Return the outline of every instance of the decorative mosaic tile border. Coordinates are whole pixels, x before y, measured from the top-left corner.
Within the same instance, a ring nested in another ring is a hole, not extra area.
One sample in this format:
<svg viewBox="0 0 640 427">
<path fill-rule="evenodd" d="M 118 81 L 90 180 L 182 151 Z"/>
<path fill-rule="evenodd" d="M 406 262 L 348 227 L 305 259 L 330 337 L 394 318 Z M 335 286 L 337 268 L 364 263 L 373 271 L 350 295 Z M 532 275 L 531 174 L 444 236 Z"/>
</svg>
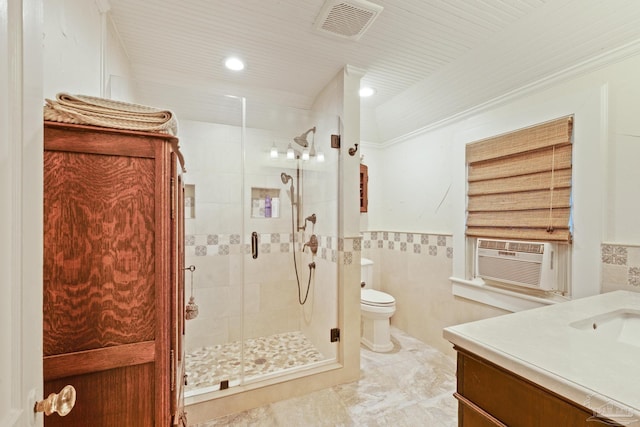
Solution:
<svg viewBox="0 0 640 427">
<path fill-rule="evenodd" d="M 247 242 L 241 243 L 241 234 L 201 234 L 199 235 L 185 235 L 185 248 L 186 256 L 225 256 L 235 254 L 251 254 L 251 242 Z M 259 249 L 261 253 L 289 253 L 293 251 L 293 234 L 289 233 L 264 233 L 258 235 Z M 324 236 L 318 235 L 318 258 L 337 263 L 338 253 L 344 245 L 341 240 L 333 236 Z M 303 244 L 296 241 L 296 245 L 300 246 Z"/>
<path fill-rule="evenodd" d="M 603 264 L 603 282 L 609 282 L 614 285 L 620 285 L 634 287 L 640 292 L 640 283 L 640 246 L 636 246 L 609 244 L 601 244 L 601 260 Z"/>
<path fill-rule="evenodd" d="M 317 257 L 337 263 L 339 254 L 343 254 L 342 261 L 343 265 L 351 265 L 363 249 L 384 249 L 417 254 L 427 254 L 431 256 L 444 256 L 453 259 L 452 236 L 431 234 L 381 231 L 368 231 L 363 233 L 361 238 L 338 238 L 334 236 L 317 235 L 319 245 Z M 224 256 L 234 254 L 249 254 L 251 250 L 250 242 L 241 243 L 241 234 L 199 234 L 199 235 L 185 235 L 185 248 L 187 256 Z M 288 253 L 293 251 L 293 233 L 265 233 L 259 235 L 260 253 Z"/>
<path fill-rule="evenodd" d="M 453 258 L 452 236 L 446 235 L 418 233 L 402 232 L 380 231 L 368 231 L 363 233 L 362 244 L 362 249 L 386 249 L 396 251 L 418 254 L 427 254 L 430 256 L 445 256 L 451 259 Z"/>
</svg>

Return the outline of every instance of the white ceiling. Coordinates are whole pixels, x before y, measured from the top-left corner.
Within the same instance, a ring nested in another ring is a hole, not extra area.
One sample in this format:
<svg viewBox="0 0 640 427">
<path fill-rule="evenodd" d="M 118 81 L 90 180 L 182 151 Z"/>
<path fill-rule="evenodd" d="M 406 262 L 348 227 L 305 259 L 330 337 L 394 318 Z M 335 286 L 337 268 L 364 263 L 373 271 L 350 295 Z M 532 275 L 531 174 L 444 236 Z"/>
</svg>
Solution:
<svg viewBox="0 0 640 427">
<path fill-rule="evenodd" d="M 358 41 L 341 39 L 316 32 L 312 26 L 325 0 L 110 0 L 112 22 L 128 56 L 142 97 L 155 105 L 169 106 L 182 119 L 213 120 L 227 109 L 213 94 L 232 94 L 246 97 L 249 104 L 279 108 L 310 109 L 315 97 L 346 64 L 364 69 L 363 83 L 376 89 L 376 96 L 362 101 L 363 117 L 374 117 L 376 122 L 363 137 L 374 142 L 382 142 L 395 138 L 564 71 L 573 68 L 607 52 L 640 46 L 640 1 L 629 0 L 370 0 L 385 8 Z M 247 63 L 246 69 L 238 73 L 225 70 L 222 60 L 229 55 L 239 56 Z"/>
</svg>

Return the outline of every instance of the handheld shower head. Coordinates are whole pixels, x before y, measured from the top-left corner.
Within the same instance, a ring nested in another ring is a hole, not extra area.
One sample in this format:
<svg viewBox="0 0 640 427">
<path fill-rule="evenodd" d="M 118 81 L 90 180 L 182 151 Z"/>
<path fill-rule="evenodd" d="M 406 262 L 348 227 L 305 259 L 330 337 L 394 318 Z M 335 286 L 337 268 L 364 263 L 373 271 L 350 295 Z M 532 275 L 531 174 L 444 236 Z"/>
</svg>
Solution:
<svg viewBox="0 0 640 427">
<path fill-rule="evenodd" d="M 281 172 L 281 180 L 284 185 L 290 183 L 290 188 L 288 192 L 289 197 L 292 203 L 292 208 L 295 203 L 294 182 L 292 176 L 285 173 L 286 172 Z"/>
<path fill-rule="evenodd" d="M 307 140 L 307 135 L 312 131 L 315 135 L 316 129 L 315 125 L 314 127 L 308 130 L 299 136 L 294 137 L 294 141 L 299 145 L 305 148 L 309 146 L 309 144 Z"/>
<path fill-rule="evenodd" d="M 282 183 L 286 185 L 288 183 L 293 179 L 291 176 L 283 172 L 281 174 L 281 179 Z"/>
</svg>

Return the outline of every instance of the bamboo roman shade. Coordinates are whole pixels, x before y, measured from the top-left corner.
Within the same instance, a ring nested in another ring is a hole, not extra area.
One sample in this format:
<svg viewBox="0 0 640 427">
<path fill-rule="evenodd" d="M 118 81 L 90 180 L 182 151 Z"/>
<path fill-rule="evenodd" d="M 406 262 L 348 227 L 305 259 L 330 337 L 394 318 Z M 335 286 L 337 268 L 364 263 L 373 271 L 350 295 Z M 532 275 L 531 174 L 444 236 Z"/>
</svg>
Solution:
<svg viewBox="0 0 640 427">
<path fill-rule="evenodd" d="M 572 116 L 559 119 L 469 144 L 465 147 L 468 172 L 467 236 L 506 239 L 555 241 L 570 243 L 572 239 L 570 227 L 572 152 Z"/>
</svg>

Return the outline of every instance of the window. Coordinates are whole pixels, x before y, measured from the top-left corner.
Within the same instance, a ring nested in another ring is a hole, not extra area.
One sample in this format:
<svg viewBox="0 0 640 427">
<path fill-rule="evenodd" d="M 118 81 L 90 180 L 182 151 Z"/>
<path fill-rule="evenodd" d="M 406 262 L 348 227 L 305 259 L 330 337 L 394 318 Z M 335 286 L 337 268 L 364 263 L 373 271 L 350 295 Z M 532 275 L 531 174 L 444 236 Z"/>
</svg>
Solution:
<svg viewBox="0 0 640 427">
<path fill-rule="evenodd" d="M 572 232 L 570 223 L 571 215 L 572 135 L 573 116 L 558 119 L 468 144 L 466 148 L 466 157 L 468 176 L 468 190 L 466 236 L 473 238 L 481 237 L 502 239 L 547 241 L 563 243 L 572 243 Z"/>
</svg>

